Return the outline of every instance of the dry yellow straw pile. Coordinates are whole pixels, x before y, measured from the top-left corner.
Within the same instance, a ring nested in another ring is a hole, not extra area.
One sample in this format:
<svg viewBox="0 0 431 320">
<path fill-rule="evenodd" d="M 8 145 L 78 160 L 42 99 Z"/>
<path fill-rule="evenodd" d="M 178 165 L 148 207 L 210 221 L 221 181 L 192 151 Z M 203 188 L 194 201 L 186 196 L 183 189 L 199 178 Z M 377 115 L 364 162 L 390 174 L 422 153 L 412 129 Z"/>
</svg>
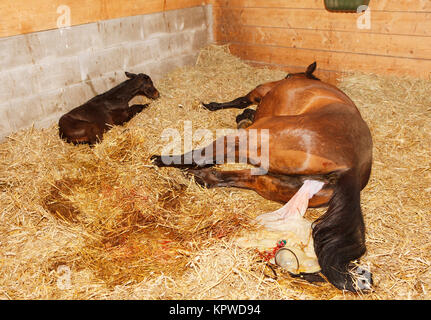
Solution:
<svg viewBox="0 0 431 320">
<path fill-rule="evenodd" d="M 59 140 L 56 126 L 43 130 L 29 129 L 14 133 L 0 147 L 0 298 L 5 299 L 409 299 L 431 299 L 430 208 L 431 184 L 431 82 L 361 75 L 347 76 L 340 85 L 357 104 L 371 128 L 375 143 L 373 177 L 361 196 L 367 228 L 367 253 L 361 261 L 372 270 L 376 284 L 373 293 L 366 295 L 354 295 L 336 290 L 329 284 L 311 284 L 290 277 L 277 268 L 277 281 L 254 251 L 240 249 L 232 245 L 232 237 L 239 231 L 250 227 L 250 222 L 256 215 L 275 209 L 281 205 L 263 199 L 252 191 L 227 188 L 207 190 L 198 186 L 179 170 L 171 168 L 154 168 L 148 159 L 151 155 L 160 153 L 164 145 L 160 135 L 165 128 L 173 128 L 182 133 L 185 120 L 192 121 L 193 129 L 204 128 L 214 129 L 235 128 L 236 109 L 210 113 L 200 106 L 200 102 L 228 100 L 242 95 L 261 83 L 282 78 L 285 72 L 250 67 L 228 53 L 226 47 L 210 46 L 201 52 L 196 66 L 179 69 L 156 83 L 162 97 L 123 127 L 114 127 L 95 148 L 69 145 Z M 309 217 L 316 217 L 323 210 L 310 210 Z"/>
</svg>

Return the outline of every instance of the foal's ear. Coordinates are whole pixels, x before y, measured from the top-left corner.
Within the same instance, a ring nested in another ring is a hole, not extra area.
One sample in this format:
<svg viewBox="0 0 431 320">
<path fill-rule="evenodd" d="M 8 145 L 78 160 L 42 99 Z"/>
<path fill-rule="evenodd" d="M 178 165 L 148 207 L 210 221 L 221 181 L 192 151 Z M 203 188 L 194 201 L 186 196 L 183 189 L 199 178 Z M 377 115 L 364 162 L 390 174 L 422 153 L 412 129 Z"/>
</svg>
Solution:
<svg viewBox="0 0 431 320">
<path fill-rule="evenodd" d="M 127 77 L 131 79 L 136 77 L 137 75 L 126 71 L 125 74 Z"/>
<path fill-rule="evenodd" d="M 312 75 L 315 70 L 316 70 L 317 64 L 315 61 L 314 63 L 310 64 L 307 69 L 306 71 L 306 75 Z"/>
</svg>

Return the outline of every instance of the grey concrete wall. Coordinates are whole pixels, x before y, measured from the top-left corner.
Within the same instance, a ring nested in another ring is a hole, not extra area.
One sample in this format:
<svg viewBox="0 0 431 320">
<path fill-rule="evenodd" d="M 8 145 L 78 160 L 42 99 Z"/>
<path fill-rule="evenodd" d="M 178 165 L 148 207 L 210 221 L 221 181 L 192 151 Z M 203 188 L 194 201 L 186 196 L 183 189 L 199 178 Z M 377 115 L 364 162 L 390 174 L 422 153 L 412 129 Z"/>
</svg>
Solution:
<svg viewBox="0 0 431 320">
<path fill-rule="evenodd" d="M 57 121 L 61 115 L 88 100 L 92 97 L 109 89 L 126 79 L 124 71 L 149 74 L 154 81 L 175 68 L 194 63 L 200 48 L 212 42 L 212 17 L 211 6 L 197 7 L 103 21 L 62 29 L 58 29 L 5 38 L 0 38 L 0 139 L 17 130 L 31 126 L 46 127 Z"/>
</svg>

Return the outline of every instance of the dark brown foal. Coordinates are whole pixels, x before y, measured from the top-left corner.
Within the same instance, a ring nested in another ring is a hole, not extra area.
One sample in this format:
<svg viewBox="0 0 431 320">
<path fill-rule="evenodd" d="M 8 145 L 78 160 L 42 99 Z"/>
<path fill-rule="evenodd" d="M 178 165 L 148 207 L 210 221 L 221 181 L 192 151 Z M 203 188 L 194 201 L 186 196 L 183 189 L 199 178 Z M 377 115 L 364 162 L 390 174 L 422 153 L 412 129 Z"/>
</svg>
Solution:
<svg viewBox="0 0 431 320">
<path fill-rule="evenodd" d="M 129 107 L 129 101 L 134 97 L 138 95 L 143 95 L 152 99 L 157 99 L 159 94 L 150 77 L 144 74 L 134 74 L 126 72 L 128 79 L 105 93 L 98 95 L 85 103 L 62 116 L 59 120 L 59 134 L 62 139 L 75 144 L 80 143 L 86 143 L 92 145 L 102 140 L 103 134 L 107 131 L 114 125 L 121 125 L 127 122 L 149 105 L 136 104 Z"/>
</svg>

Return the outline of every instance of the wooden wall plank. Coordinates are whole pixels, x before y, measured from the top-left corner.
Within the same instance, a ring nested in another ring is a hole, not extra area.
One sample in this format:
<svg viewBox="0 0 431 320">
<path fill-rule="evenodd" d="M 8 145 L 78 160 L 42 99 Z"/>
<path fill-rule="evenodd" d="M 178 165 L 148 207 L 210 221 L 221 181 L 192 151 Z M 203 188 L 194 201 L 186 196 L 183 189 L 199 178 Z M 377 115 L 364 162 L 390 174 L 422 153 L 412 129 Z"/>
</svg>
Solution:
<svg viewBox="0 0 431 320">
<path fill-rule="evenodd" d="M 337 31 L 307 30 L 309 29 L 299 30 L 284 28 L 276 28 L 249 26 L 245 26 L 230 24 L 220 25 L 216 24 L 214 27 L 215 33 L 215 38 L 218 42 L 225 43 L 231 42 L 236 43 L 254 44 L 275 46 L 343 52 L 370 54 L 402 57 L 427 59 L 431 58 L 431 38 L 420 36 L 396 35 L 388 34 L 356 33 Z"/>
<path fill-rule="evenodd" d="M 215 6 L 227 7 L 234 8 L 260 8 L 264 7 L 275 8 L 303 8 L 324 9 L 324 0 L 300 0 L 302 1 L 294 0 L 210 0 L 209 2 Z"/>
<path fill-rule="evenodd" d="M 107 0 L 40 0 L 36 1 L 32 0 L 0 0 L 0 37 L 4 37 L 57 28 L 57 20 L 61 14 L 57 12 L 57 8 L 62 5 L 66 5 L 70 8 L 71 18 L 71 25 L 76 25 L 116 18 L 151 13 L 197 6 L 206 4 L 206 0 L 139 0 L 129 1 Z"/>
<path fill-rule="evenodd" d="M 330 78 L 335 74 L 346 71 L 357 71 L 425 78 L 431 78 L 429 67 L 431 66 L 431 0 L 370 0 L 371 16 L 371 29 L 359 29 L 356 23 L 361 14 L 353 13 L 335 13 L 325 10 L 323 0 L 209 0 L 214 6 L 214 35 L 217 43 L 231 43 L 231 52 L 256 65 L 266 65 L 287 70 L 304 68 L 314 60 L 318 61 L 319 71 L 325 71 Z"/>
<path fill-rule="evenodd" d="M 357 20 L 360 15 L 355 13 L 345 14 L 332 13 L 325 10 L 309 9 L 256 8 L 232 8 L 214 7 L 214 16 L 216 21 L 221 24 L 237 23 L 249 26 L 280 27 L 284 28 L 322 30 L 343 31 L 370 33 L 401 34 L 408 35 L 431 36 L 431 13 L 425 12 L 385 12 L 379 11 L 371 13 L 371 29 L 358 29 L 357 24 Z"/>
<path fill-rule="evenodd" d="M 243 44 L 231 44 L 230 49 L 232 53 L 245 60 L 261 62 L 276 65 L 286 66 L 290 65 L 295 66 L 306 66 L 316 60 L 319 67 L 323 69 L 344 72 L 358 71 L 363 72 L 370 72 L 380 74 L 388 73 L 403 76 L 407 76 L 425 78 L 431 78 L 431 60 L 423 60 L 380 56 L 349 53 L 341 53 L 328 51 L 310 50 L 294 48 L 273 47 Z"/>
<path fill-rule="evenodd" d="M 286 75 L 289 73 L 295 73 L 304 72 L 305 68 L 304 66 L 300 66 L 282 65 L 265 63 L 247 60 L 245 60 L 248 64 L 259 68 L 263 68 L 263 67 L 271 69 L 283 70 L 286 71 Z M 314 75 L 323 81 L 336 85 L 342 75 L 340 72 L 329 70 L 325 70 L 319 67 L 314 73 Z"/>
<path fill-rule="evenodd" d="M 314 9 L 325 9 L 324 4 L 324 0 L 246 0 L 209 0 L 209 2 L 216 6 L 250 8 L 252 7 L 257 8 L 267 7 L 272 8 L 291 8 Z M 419 11 L 423 12 L 426 11 L 431 12 L 431 1 L 427 0 L 404 0 L 400 1 L 388 0 L 371 0 L 369 5 L 371 10 L 386 11 L 400 11 L 405 12 L 409 11 L 412 12 Z"/>
</svg>

